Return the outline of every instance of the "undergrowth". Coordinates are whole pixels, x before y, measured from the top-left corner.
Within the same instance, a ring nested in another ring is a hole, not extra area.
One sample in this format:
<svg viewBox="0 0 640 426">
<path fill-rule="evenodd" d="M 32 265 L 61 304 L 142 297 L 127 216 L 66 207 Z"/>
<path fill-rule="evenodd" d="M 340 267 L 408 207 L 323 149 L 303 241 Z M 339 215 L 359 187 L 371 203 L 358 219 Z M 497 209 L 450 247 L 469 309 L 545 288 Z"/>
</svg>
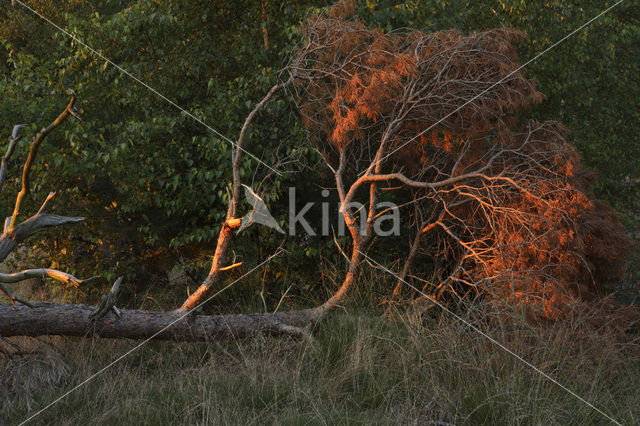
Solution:
<svg viewBox="0 0 640 426">
<path fill-rule="evenodd" d="M 607 418 L 450 315 L 435 308 L 422 312 L 410 310 L 388 312 L 360 306 L 330 316 L 314 330 L 314 343 L 284 337 L 258 336 L 252 339 L 202 343 L 149 342 L 36 417 L 31 424 L 155 424 L 563 424 L 609 424 Z M 623 424 L 639 424 L 640 342 L 634 334 L 619 336 L 606 327 L 593 328 L 589 317 L 598 313 L 583 312 L 560 322 L 536 325 L 525 322 L 515 313 L 490 316 L 478 305 L 459 310 L 459 314 L 572 391 Z M 10 339 L 31 354 L 2 361 L 0 387 L 3 419 L 13 425 L 22 421 L 139 343 L 121 340 L 48 337 Z"/>
</svg>

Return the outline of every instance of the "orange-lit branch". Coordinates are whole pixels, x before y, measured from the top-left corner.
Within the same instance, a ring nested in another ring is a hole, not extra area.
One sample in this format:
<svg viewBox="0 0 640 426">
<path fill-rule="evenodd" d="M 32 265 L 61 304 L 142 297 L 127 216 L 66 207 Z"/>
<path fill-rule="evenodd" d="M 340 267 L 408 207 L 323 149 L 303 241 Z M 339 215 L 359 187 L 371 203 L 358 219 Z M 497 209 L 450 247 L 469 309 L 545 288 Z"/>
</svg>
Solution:
<svg viewBox="0 0 640 426">
<path fill-rule="evenodd" d="M 77 99 L 75 92 L 71 91 L 72 96 L 66 108 L 48 127 L 42 129 L 34 139 L 33 139 L 27 159 L 24 164 L 21 183 L 22 183 L 22 187 L 16 198 L 15 206 L 7 232 L 12 233 L 15 229 L 20 210 L 24 197 L 28 195 L 30 189 L 29 186 L 29 177 L 32 165 L 36 157 L 39 147 L 48 134 L 52 131 L 68 118 L 69 116 L 74 114 L 73 109 Z"/>
</svg>

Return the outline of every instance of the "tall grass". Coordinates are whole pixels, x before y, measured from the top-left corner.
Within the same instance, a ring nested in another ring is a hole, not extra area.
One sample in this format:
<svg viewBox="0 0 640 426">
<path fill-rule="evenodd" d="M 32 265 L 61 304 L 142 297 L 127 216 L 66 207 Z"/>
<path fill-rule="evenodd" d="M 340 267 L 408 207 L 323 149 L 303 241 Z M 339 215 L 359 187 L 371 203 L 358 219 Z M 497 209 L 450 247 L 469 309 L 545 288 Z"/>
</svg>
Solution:
<svg viewBox="0 0 640 426">
<path fill-rule="evenodd" d="M 258 336 L 251 339 L 195 344 L 189 343 L 151 342 L 35 418 L 33 424 L 365 424 L 608 424 L 608 419 L 455 319 L 431 309 L 426 314 L 401 312 L 385 316 L 358 308 L 359 314 L 342 313 L 333 315 L 317 327 L 313 344 L 285 337 Z M 623 340 L 606 327 L 592 328 L 587 312 L 565 321 L 533 326 L 513 315 L 493 318 L 477 309 L 464 309 L 465 318 L 623 424 L 640 424 L 640 343 L 631 336 Z M 131 341 L 67 338 L 13 339 L 22 346 L 42 351 L 2 364 L 3 420 L 16 424 L 137 344 Z"/>
</svg>

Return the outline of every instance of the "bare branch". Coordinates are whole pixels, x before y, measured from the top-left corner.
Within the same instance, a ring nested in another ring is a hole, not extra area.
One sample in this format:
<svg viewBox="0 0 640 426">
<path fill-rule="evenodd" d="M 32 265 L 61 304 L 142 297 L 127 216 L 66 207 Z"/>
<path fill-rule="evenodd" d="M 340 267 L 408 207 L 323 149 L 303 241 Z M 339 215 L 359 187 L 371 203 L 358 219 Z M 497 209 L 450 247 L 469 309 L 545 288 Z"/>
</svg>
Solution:
<svg viewBox="0 0 640 426">
<path fill-rule="evenodd" d="M 98 276 L 83 280 L 77 278 L 67 273 L 54 269 L 43 268 L 39 269 L 31 269 L 13 273 L 0 273 L 0 283 L 14 283 L 34 278 L 43 278 L 48 277 L 55 280 L 74 287 L 77 287 L 83 284 L 89 284 L 104 280 L 104 278 Z"/>
<path fill-rule="evenodd" d="M 36 214 L 36 215 L 40 214 L 45 211 L 46 207 L 49 202 L 56 194 L 56 192 L 50 192 L 44 201 L 40 208 Z"/>
<path fill-rule="evenodd" d="M 29 177 L 32 165 L 36 157 L 39 147 L 48 134 L 66 120 L 69 115 L 75 114 L 74 106 L 77 99 L 75 92 L 71 90 L 72 96 L 66 108 L 47 128 L 43 128 L 33 140 L 31 146 L 29 154 L 23 168 L 22 179 L 22 187 L 16 198 L 15 206 L 7 232 L 12 233 L 17 225 L 17 220 L 20 213 L 20 209 L 24 198 L 30 192 Z"/>
<path fill-rule="evenodd" d="M 34 305 L 27 301 L 17 297 L 11 292 L 2 284 L 0 282 L 0 292 L 4 293 L 9 300 L 15 305 L 15 303 L 20 303 L 25 305 L 31 308 L 34 307 L 32 306 Z"/>
<path fill-rule="evenodd" d="M 5 180 L 7 174 L 8 166 L 8 162 L 12 155 L 15 149 L 17 143 L 20 139 L 19 133 L 20 129 L 26 127 L 26 124 L 21 124 L 19 125 L 15 125 L 13 128 L 12 134 L 6 154 L 2 158 L 0 166 L 0 189 L 1 189 Z"/>
</svg>

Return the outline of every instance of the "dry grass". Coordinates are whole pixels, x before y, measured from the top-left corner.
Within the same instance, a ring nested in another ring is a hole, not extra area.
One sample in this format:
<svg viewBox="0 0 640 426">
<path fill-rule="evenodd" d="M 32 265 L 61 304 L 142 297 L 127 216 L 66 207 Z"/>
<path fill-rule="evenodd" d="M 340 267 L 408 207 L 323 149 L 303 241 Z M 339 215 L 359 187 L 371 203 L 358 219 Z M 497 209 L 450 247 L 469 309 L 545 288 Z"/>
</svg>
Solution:
<svg viewBox="0 0 640 426">
<path fill-rule="evenodd" d="M 313 345 L 287 338 L 260 336 L 249 340 L 204 344 L 183 344 L 155 342 L 145 346 L 39 416 L 32 424 L 452 424 L 608 424 L 603 416 L 454 319 L 430 309 L 429 315 L 397 314 L 392 320 L 371 312 L 358 315 L 335 314 L 315 331 L 316 341 Z M 514 315 L 508 320 L 491 318 L 475 309 L 466 309 L 465 317 L 623 424 L 639 424 L 640 343 L 630 336 L 624 344 L 606 328 L 592 329 L 586 313 L 567 321 L 534 328 Z M 130 341 L 100 340 L 66 338 L 14 339 L 25 348 L 38 348 L 41 352 L 2 365 L 3 418 L 11 424 L 18 423 L 138 343 Z M 50 343 L 60 355 L 55 355 L 43 341 Z"/>
</svg>

